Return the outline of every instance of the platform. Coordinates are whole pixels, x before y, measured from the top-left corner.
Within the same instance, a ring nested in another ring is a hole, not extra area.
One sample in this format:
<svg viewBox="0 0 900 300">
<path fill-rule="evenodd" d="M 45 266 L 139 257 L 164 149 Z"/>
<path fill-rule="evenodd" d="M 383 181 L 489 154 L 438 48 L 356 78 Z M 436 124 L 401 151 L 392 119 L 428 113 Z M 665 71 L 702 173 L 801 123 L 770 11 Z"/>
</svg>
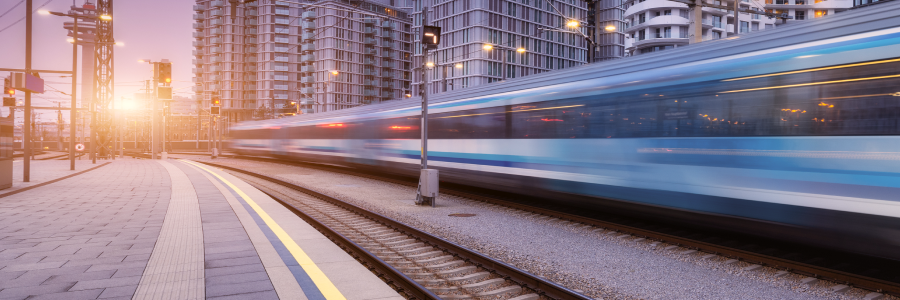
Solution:
<svg viewBox="0 0 900 300">
<path fill-rule="evenodd" d="M 32 161 L 32 183 L 22 184 L 18 173 L 13 189 L 0 191 L 0 299 L 346 299 L 404 299 L 390 287 L 312 227 L 263 193 L 228 173 L 195 162 L 179 160 L 156 161 L 136 159 L 120 159 L 115 161 L 79 162 L 76 171 L 69 171 L 69 161 Z"/>
</svg>

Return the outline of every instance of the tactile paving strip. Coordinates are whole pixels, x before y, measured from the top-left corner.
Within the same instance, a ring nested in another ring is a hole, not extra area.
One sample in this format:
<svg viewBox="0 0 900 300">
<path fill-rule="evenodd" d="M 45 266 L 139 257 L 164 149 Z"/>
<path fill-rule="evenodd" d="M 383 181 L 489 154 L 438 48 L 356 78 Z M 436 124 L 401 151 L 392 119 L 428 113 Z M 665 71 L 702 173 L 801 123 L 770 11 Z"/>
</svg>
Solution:
<svg viewBox="0 0 900 300">
<path fill-rule="evenodd" d="M 172 181 L 172 198 L 169 204 L 159 237 L 155 245 L 149 261 L 133 299 L 205 299 L 204 259 L 204 250 L 202 226 L 198 197 L 187 175 L 170 163 L 163 161 L 159 161 L 168 171 Z"/>
</svg>

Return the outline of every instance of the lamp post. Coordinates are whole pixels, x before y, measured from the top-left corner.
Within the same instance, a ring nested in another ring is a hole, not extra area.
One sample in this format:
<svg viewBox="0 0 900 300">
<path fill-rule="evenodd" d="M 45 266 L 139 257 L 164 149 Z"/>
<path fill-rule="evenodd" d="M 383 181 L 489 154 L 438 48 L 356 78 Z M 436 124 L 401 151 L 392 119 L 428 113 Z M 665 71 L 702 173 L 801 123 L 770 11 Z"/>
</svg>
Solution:
<svg viewBox="0 0 900 300">
<path fill-rule="evenodd" d="M 69 149 L 70 170 L 75 170 L 75 120 L 77 120 L 77 111 L 76 113 L 77 103 L 76 97 L 77 89 L 77 76 L 78 38 L 79 32 L 78 25 L 79 19 L 83 19 L 97 22 L 101 21 L 112 21 L 111 17 L 107 15 L 96 16 L 73 14 L 68 14 L 43 10 L 38 13 L 45 15 L 51 15 L 69 17 L 73 19 L 73 24 L 72 37 L 71 41 L 73 45 L 72 83 L 71 100 L 70 119 L 69 137 L 70 135 Z M 95 141 L 91 141 L 92 151 L 94 150 Z"/>
<path fill-rule="evenodd" d="M 514 48 L 489 44 L 484 44 L 483 49 L 489 51 L 490 51 L 496 48 L 502 50 L 502 79 L 505 81 L 507 77 L 507 51 L 511 51 L 513 50 L 520 54 L 524 54 L 526 51 L 526 49 L 522 47 Z"/>
<path fill-rule="evenodd" d="M 324 85 L 323 91 L 324 93 L 324 99 L 322 105 L 322 109 L 325 110 L 328 106 L 328 90 L 329 84 L 333 79 L 332 75 L 333 76 L 335 77 L 339 75 L 339 71 L 335 70 L 331 70 L 333 71 L 328 71 L 326 75 L 327 76 L 327 80 L 323 83 Z M 318 104 L 318 101 L 316 101 L 316 104 Z M 337 100 L 333 102 L 337 103 Z"/>
</svg>

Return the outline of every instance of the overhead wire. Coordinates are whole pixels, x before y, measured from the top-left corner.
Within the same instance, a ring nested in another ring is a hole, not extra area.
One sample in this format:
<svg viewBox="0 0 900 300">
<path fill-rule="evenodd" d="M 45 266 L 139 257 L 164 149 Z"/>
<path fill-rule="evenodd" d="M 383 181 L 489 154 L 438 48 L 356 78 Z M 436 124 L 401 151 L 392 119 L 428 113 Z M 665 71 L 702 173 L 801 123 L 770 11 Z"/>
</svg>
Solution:
<svg viewBox="0 0 900 300">
<path fill-rule="evenodd" d="M 0 29 L 0 33 L 1 33 L 12 27 L 16 25 L 22 21 L 25 20 L 26 16 L 23 16 L 23 17 L 13 23 L 2 29 Z M 32 11 L 31 13 L 33 14 L 54 0 L 49 0 Z"/>
</svg>

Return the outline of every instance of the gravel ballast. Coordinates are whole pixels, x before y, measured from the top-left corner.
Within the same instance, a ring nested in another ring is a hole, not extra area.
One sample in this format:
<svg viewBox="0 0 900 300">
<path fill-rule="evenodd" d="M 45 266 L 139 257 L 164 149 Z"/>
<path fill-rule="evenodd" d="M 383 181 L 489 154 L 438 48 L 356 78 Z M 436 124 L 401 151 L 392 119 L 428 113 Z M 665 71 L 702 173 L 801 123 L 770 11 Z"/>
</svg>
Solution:
<svg viewBox="0 0 900 300">
<path fill-rule="evenodd" d="M 614 232 L 537 215 L 522 211 L 447 195 L 438 196 L 436 208 L 414 206 L 415 188 L 354 176 L 308 168 L 248 160 L 222 158 L 210 161 L 275 177 L 357 205 L 452 241 L 546 278 L 595 298 L 614 299 L 861 299 L 873 296 L 870 291 L 852 288 L 840 290 L 840 284 L 821 280 L 811 282 L 804 276 L 755 265 Z M 475 214 L 469 217 L 454 217 L 449 214 Z M 203 161 L 209 158 L 190 156 L 192 160 Z M 880 299 L 899 299 L 890 295 Z M 248 176 L 235 174 L 252 181 Z M 270 188 L 281 188 L 271 183 Z"/>
</svg>

